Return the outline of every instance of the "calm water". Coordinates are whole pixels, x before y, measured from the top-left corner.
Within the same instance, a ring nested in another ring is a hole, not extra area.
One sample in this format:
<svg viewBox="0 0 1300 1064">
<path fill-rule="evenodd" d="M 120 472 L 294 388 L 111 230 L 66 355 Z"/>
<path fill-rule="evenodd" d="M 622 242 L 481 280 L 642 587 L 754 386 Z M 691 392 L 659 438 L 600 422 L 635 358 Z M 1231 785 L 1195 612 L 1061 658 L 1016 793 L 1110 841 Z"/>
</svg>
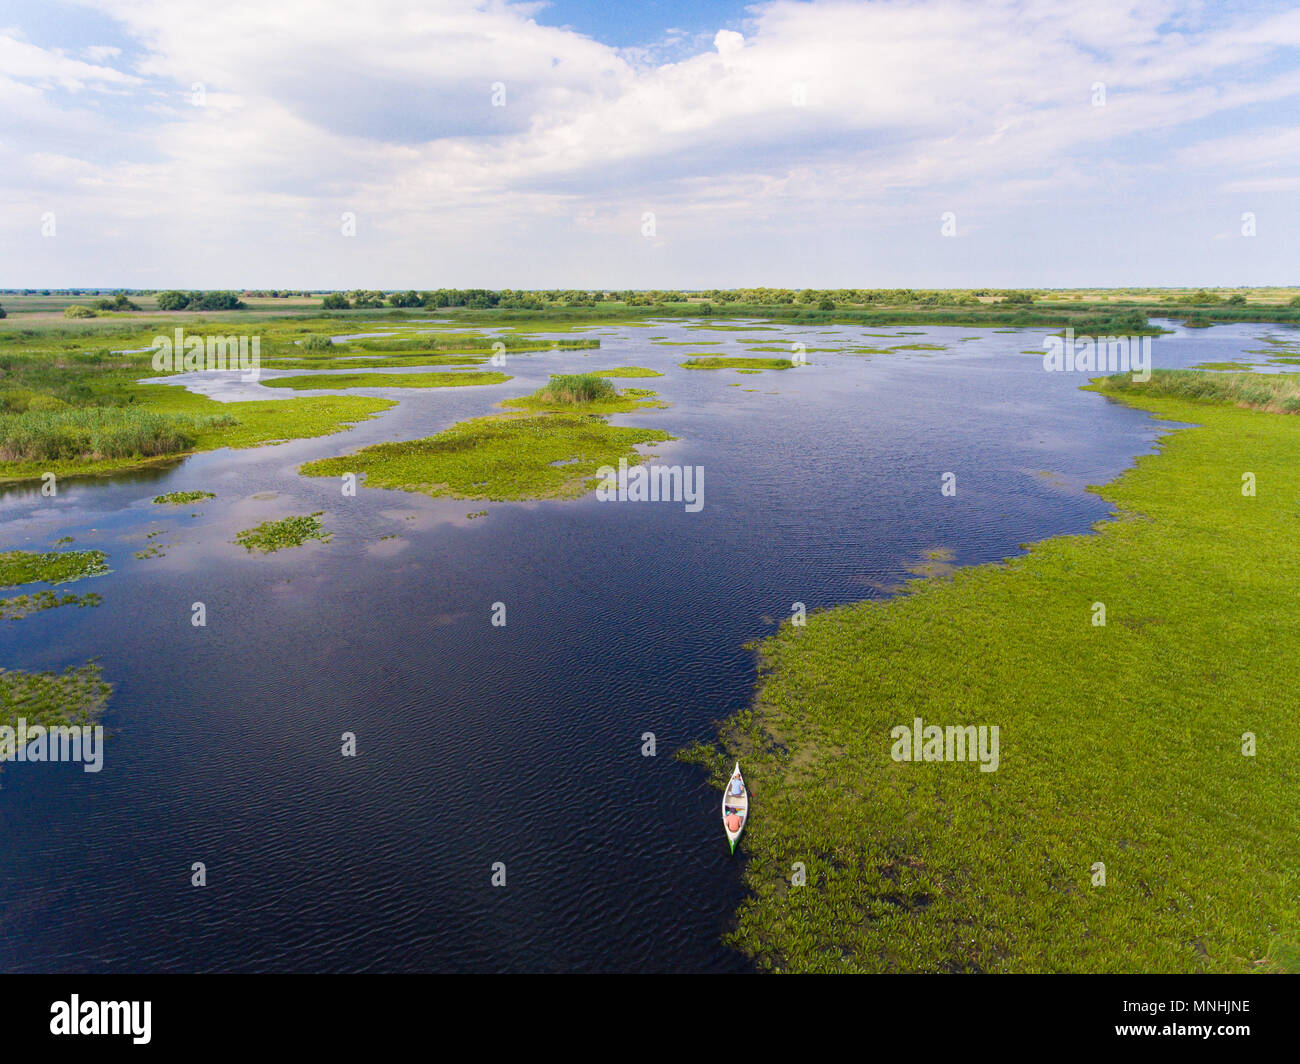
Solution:
<svg viewBox="0 0 1300 1064">
<path fill-rule="evenodd" d="M 0 970 L 747 970 L 747 961 L 719 944 L 742 893 L 704 774 L 670 756 L 750 700 L 756 671 L 746 642 L 769 633 L 797 600 L 811 609 L 885 594 L 931 548 L 951 549 L 960 565 L 999 560 L 1035 538 L 1086 530 L 1109 511 L 1084 485 L 1109 481 L 1164 432 L 1145 415 L 1077 390 L 1085 376 L 1041 370 L 1042 331 L 891 328 L 859 329 L 691 330 L 680 324 L 598 329 L 601 351 L 511 356 L 504 386 L 394 394 L 402 405 L 346 434 L 258 449 L 200 454 L 167 471 L 100 482 L 64 482 L 55 501 L 13 490 L 0 499 L 0 549 L 48 549 L 60 535 L 109 552 L 113 574 L 74 587 L 104 595 L 99 609 L 57 609 L 0 626 L 0 666 L 52 670 L 97 658 L 114 689 L 104 721 L 111 738 L 98 776 L 68 765 L 9 765 L 0 772 Z M 298 464 L 379 440 L 425 436 L 539 386 L 549 373 L 624 365 L 657 367 L 666 377 L 622 383 L 656 388 L 672 407 L 615 419 L 667 429 L 681 440 L 654 448 L 663 462 L 704 466 L 705 508 L 692 514 L 676 503 L 476 503 L 365 489 L 343 499 L 337 480 L 298 478 Z M 780 345 L 943 343 L 949 350 L 867 357 L 811 351 L 809 368 L 755 376 L 676 369 L 688 352 L 740 353 L 753 339 Z M 1239 357 L 1274 327 L 1243 326 L 1177 333 L 1154 342 L 1157 367 Z M 332 542 L 254 557 L 231 542 L 235 532 L 268 519 L 323 509 Z M 151 496 L 185 488 L 216 491 L 217 499 L 160 513 Z M 359 757 L 340 757 L 342 732 L 357 733 Z M 207 864 L 208 887 L 189 886 L 193 862 Z M 206 603 L 208 627 L 191 627 L 192 602 Z M 659 757 L 641 756 L 642 733 L 656 734 Z M 943 472 L 957 473 L 957 497 L 940 495 Z M 491 887 L 491 864 L 506 863 L 507 887 Z M 148 542 L 166 545 L 164 557 L 133 558 Z M 490 625 L 493 602 L 506 603 L 507 626 Z M 665 347 L 650 337 L 723 343 Z"/>
</svg>

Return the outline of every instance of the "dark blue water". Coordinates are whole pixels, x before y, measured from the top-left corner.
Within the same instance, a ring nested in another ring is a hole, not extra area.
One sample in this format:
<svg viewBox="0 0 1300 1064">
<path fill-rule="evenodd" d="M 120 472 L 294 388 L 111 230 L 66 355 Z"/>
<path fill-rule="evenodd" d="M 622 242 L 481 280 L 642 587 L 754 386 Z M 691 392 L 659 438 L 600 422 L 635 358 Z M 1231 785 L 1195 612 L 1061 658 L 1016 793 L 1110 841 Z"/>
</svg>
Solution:
<svg viewBox="0 0 1300 1064">
<path fill-rule="evenodd" d="M 945 548 L 963 565 L 1003 559 L 1029 540 L 1088 529 L 1109 511 L 1085 486 L 1111 480 L 1167 428 L 1078 387 L 1086 375 L 1043 372 L 1041 332 L 940 329 L 883 340 L 857 329 L 700 332 L 677 325 L 600 329 L 601 351 L 510 357 L 511 383 L 490 388 L 393 393 L 401 406 L 342 435 L 257 449 L 199 454 L 168 471 L 107 481 L 65 481 L 56 500 L 12 490 L 0 502 L 0 549 L 48 549 L 60 535 L 109 552 L 113 574 L 75 586 L 104 595 L 99 609 L 61 608 L 0 625 L 0 666 L 52 670 L 97 658 L 114 689 L 104 720 L 111 738 L 98 776 L 68 765 L 7 765 L 0 773 L 0 970 L 186 970 L 746 970 L 746 960 L 720 945 L 742 892 L 704 773 L 670 756 L 751 700 L 756 664 L 745 643 L 769 633 L 797 600 L 811 609 L 886 594 L 930 549 Z M 672 406 L 616 419 L 670 430 L 680 441 L 654 446 L 662 462 L 704 466 L 706 506 L 579 501 L 515 504 L 468 502 L 365 489 L 345 499 L 336 480 L 299 478 L 298 464 L 381 440 L 424 436 L 538 386 L 550 372 L 644 364 L 667 376 L 622 383 L 656 388 Z M 940 343 L 949 350 L 865 357 L 812 351 L 808 368 L 756 375 L 676 369 L 686 353 L 742 351 L 739 339 L 838 347 L 848 338 L 865 345 Z M 232 536 L 259 521 L 323 509 L 332 542 L 250 557 Z M 1265 329 L 1254 325 L 1181 333 L 1155 342 L 1157 367 L 1239 357 Z M 184 488 L 217 491 L 217 499 L 160 513 L 151 496 Z M 650 342 L 656 336 L 723 344 L 675 348 Z M 359 757 L 340 757 L 342 732 L 358 735 Z M 189 885 L 195 861 L 207 864 L 208 887 Z M 940 494 L 942 473 L 957 473 L 957 497 Z M 190 625 L 193 602 L 206 604 L 207 628 Z M 166 544 L 164 557 L 135 559 L 146 543 Z M 642 757 L 642 733 L 654 732 L 659 756 Z M 492 603 L 506 603 L 506 627 L 491 626 Z M 493 862 L 506 864 L 506 887 L 491 886 Z"/>
</svg>

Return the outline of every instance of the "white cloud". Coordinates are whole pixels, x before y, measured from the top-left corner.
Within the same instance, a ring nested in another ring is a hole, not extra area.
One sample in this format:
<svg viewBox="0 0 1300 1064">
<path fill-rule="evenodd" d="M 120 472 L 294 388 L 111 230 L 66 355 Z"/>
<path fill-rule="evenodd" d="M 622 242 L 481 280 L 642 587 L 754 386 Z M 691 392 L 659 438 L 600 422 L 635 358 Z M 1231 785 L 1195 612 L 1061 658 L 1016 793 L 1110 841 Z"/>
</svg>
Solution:
<svg viewBox="0 0 1300 1064">
<path fill-rule="evenodd" d="M 82 48 L 82 55 L 91 62 L 98 63 L 121 55 L 121 49 L 115 46 L 99 45 L 93 45 Z"/>
<path fill-rule="evenodd" d="M 714 45 L 719 55 L 730 55 L 739 52 L 744 46 L 745 41 L 743 35 L 737 32 L 728 30 L 719 30 L 714 39 Z"/>
<path fill-rule="evenodd" d="M 30 83 L 43 88 L 57 88 L 78 93 L 87 89 L 139 85 L 139 79 L 97 62 L 89 63 L 69 57 L 61 52 L 38 47 L 25 40 L 16 29 L 0 29 L 0 76 L 6 80 Z"/>
<path fill-rule="evenodd" d="M 971 232 L 994 233 L 993 216 L 1050 202 L 1105 201 L 1116 193 L 1157 199 L 1175 167 L 1196 171 L 1216 193 L 1233 184 L 1284 191 L 1296 152 L 1270 159 L 1264 133 L 1195 143 L 1198 126 L 1243 111 L 1277 109 L 1300 93 L 1300 73 L 1279 61 L 1284 47 L 1300 44 L 1300 11 L 1242 12 L 1207 22 L 1205 8 L 1172 2 L 1029 3 L 940 0 L 758 4 L 742 35 L 727 29 L 681 48 L 684 34 L 665 30 L 663 50 L 625 51 L 534 21 L 540 7 L 499 2 L 378 0 L 360 6 L 238 0 L 94 0 L 145 53 L 126 73 L 114 45 L 84 47 L 78 60 L 0 31 L 0 111 L 25 118 L 0 130 L 12 164 L 0 182 L 24 213 L 54 196 L 122 231 L 160 233 L 164 245 L 182 248 L 193 238 L 231 244 L 207 258 L 233 272 L 248 266 L 239 248 L 262 245 L 261 262 L 296 273 L 261 283 L 314 283 L 300 272 L 325 263 L 360 283 L 414 283 L 434 260 L 443 283 L 457 283 L 456 264 L 490 284 L 567 283 L 564 276 L 520 276 L 523 261 L 544 272 L 566 234 L 582 233 L 572 248 L 645 269 L 634 234 L 647 203 L 666 220 L 662 245 L 670 253 L 711 255 L 712 283 L 729 283 L 725 234 L 746 226 L 767 234 L 765 259 L 775 270 L 788 260 L 787 243 L 820 231 L 836 248 L 825 269 L 844 269 L 853 259 L 844 217 L 885 230 L 911 212 L 929 228 L 936 210 L 961 207 Z M 376 243 L 333 240 L 338 212 L 356 209 Z M 135 111 L 91 111 L 129 90 Z M 198 81 L 207 90 L 207 107 L 189 105 L 190 86 Z M 1092 84 L 1106 84 L 1106 106 L 1092 107 Z M 358 250 L 381 245 L 386 254 L 366 261 Z M 504 86 L 505 107 L 492 105 L 496 84 Z M 645 283 L 684 284 L 665 276 L 639 278 Z M 670 254 L 656 268 L 682 267 Z"/>
</svg>

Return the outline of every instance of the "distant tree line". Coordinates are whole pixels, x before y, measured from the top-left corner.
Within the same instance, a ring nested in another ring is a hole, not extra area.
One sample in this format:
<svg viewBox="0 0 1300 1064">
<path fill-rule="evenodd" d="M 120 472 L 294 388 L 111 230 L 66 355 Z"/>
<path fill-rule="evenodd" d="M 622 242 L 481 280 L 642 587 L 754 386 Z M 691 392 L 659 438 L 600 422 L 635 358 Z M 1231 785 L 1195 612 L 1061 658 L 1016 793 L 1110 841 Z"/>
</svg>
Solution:
<svg viewBox="0 0 1300 1064">
<path fill-rule="evenodd" d="M 531 291 L 471 289 L 441 289 L 387 293 L 377 290 L 353 290 L 325 295 L 322 305 L 326 309 L 375 309 L 386 306 L 396 308 L 429 310 L 453 307 L 476 309 L 502 308 L 507 309 L 541 310 L 556 306 L 567 307 L 592 307 L 607 301 L 646 305 L 669 301 L 686 302 L 687 296 L 678 293 L 644 292 L 612 292 L 576 290 L 547 290 Z"/>
<path fill-rule="evenodd" d="M 969 290 L 867 289 L 793 289 L 759 287 L 687 292 L 676 290 L 519 290 L 455 289 L 388 291 L 358 289 L 324 294 L 322 305 L 327 310 L 396 308 L 434 310 L 444 308 L 546 310 L 597 306 L 608 302 L 636 308 L 691 303 L 702 313 L 712 313 L 716 307 L 737 306 L 804 308 L 824 312 L 853 308 L 910 307 L 960 308 L 981 305 L 1029 306 L 1038 301 L 1085 298 L 1052 290 L 973 289 Z M 129 297 L 156 295 L 158 307 L 163 311 L 238 310 L 247 308 L 241 297 L 268 299 L 311 298 L 320 291 L 292 290 L 197 291 L 134 289 L 29 289 L 0 289 L 0 294 L 83 297 L 112 295 L 100 299 L 87 310 L 118 311 L 142 309 Z M 1110 291 L 1132 297 L 1134 302 L 1198 307 L 1243 308 L 1249 304 L 1243 292 L 1224 295 L 1206 290 L 1127 289 Z M 1289 307 L 1300 308 L 1299 296 L 1289 299 Z"/>
<path fill-rule="evenodd" d="M 440 289 L 431 291 L 386 292 L 378 290 L 354 290 L 330 293 L 323 298 L 325 310 L 396 308 L 435 309 L 452 307 L 539 310 L 554 307 L 593 307 L 606 301 L 646 307 L 697 300 L 711 304 L 791 305 L 833 310 L 840 306 L 909 305 L 960 307 L 979 304 L 988 299 L 1016 306 L 1034 303 L 1035 294 L 1017 290 L 940 291 L 904 289 L 872 289 L 800 290 L 765 288 L 741 288 L 726 290 L 715 289 L 690 294 L 675 290 L 533 290 Z"/>
<path fill-rule="evenodd" d="M 210 311 L 246 309 L 247 305 L 240 299 L 238 294 L 232 291 L 199 291 L 185 292 L 177 290 L 161 291 L 157 296 L 157 305 L 160 310 L 169 311 L 185 310 L 198 311 Z"/>
<path fill-rule="evenodd" d="M 142 308 L 130 299 L 125 292 L 118 292 L 113 299 L 99 299 L 93 306 L 95 310 L 114 311 L 138 311 Z"/>
<path fill-rule="evenodd" d="M 1167 295 L 1163 296 L 1165 302 L 1183 305 L 1212 305 L 1223 304 L 1237 306 L 1246 305 L 1246 297 L 1239 292 L 1225 298 L 1217 294 L 1202 289 L 1191 293 Z M 1300 305 L 1294 298 L 1290 305 Z"/>
</svg>

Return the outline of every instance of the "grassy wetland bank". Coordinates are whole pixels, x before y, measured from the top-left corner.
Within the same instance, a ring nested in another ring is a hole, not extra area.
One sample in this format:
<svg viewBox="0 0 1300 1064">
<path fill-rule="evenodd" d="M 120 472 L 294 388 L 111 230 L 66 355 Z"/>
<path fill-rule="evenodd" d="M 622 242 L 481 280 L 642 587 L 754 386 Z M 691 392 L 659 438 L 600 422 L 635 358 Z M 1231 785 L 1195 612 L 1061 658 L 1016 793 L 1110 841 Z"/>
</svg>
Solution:
<svg viewBox="0 0 1300 1064">
<path fill-rule="evenodd" d="M 398 338 L 390 334 L 407 316 L 364 326 L 374 333 L 335 343 L 331 334 L 361 328 L 318 313 L 273 316 L 251 308 L 202 316 L 150 312 L 151 297 L 139 296 L 140 312 L 73 322 L 41 312 L 46 305 L 85 305 L 54 296 L 20 298 L 16 309 L 10 296 L 10 310 L 0 326 L 0 483 L 63 476 L 102 475 L 174 461 L 190 453 L 224 447 L 251 447 L 335 433 L 393 407 L 394 400 L 356 395 L 275 398 L 226 403 L 168 384 L 143 383 L 180 372 L 154 365 L 155 341 L 179 330 L 206 343 L 209 358 L 214 344 L 251 334 L 257 337 L 262 368 L 270 370 L 358 370 L 354 375 L 267 377 L 262 384 L 279 390 L 454 387 L 503 383 L 509 376 L 489 369 L 473 372 L 444 372 L 444 367 L 479 367 L 499 351 L 518 354 L 599 348 L 599 339 L 488 335 L 476 330 L 423 329 Z M 436 372 L 385 375 L 368 371 L 392 369 L 430 369 Z"/>
<path fill-rule="evenodd" d="M 190 327 L 196 336 L 224 336 L 240 329 L 229 322 L 120 321 L 73 329 L 48 323 L 24 326 L 22 316 L 12 315 L 0 326 L 0 483 L 38 479 L 48 472 L 58 477 L 108 474 L 173 461 L 190 453 L 222 447 L 248 447 L 339 432 L 392 406 L 393 400 L 356 396 L 324 396 L 225 404 L 179 387 L 141 382 L 168 375 L 153 368 L 150 346 L 158 335 L 170 336 L 175 327 Z M 261 341 L 263 353 L 294 345 L 293 337 L 305 326 L 288 327 L 266 323 Z"/>
<path fill-rule="evenodd" d="M 1093 385 L 1105 396 L 1186 425 L 1100 492 L 1119 512 L 1090 535 L 1047 539 L 1017 559 L 914 582 L 897 598 L 835 608 L 809 617 L 805 628 L 788 623 L 761 646 L 761 677 L 755 703 L 725 724 L 723 764 L 740 757 L 761 811 L 745 834 L 747 897 L 730 940 L 765 969 L 786 971 L 1091 972 L 1256 972 L 1300 969 L 1300 835 L 1294 830 L 1300 762 L 1297 559 L 1300 378 L 1158 370 L 1145 385 L 1120 376 Z M 917 717 L 928 725 L 1000 728 L 999 767 L 986 773 L 973 761 L 897 760 L 894 728 L 910 729 Z M 807 882 L 792 886 L 792 870 L 802 867 Z"/>
</svg>

